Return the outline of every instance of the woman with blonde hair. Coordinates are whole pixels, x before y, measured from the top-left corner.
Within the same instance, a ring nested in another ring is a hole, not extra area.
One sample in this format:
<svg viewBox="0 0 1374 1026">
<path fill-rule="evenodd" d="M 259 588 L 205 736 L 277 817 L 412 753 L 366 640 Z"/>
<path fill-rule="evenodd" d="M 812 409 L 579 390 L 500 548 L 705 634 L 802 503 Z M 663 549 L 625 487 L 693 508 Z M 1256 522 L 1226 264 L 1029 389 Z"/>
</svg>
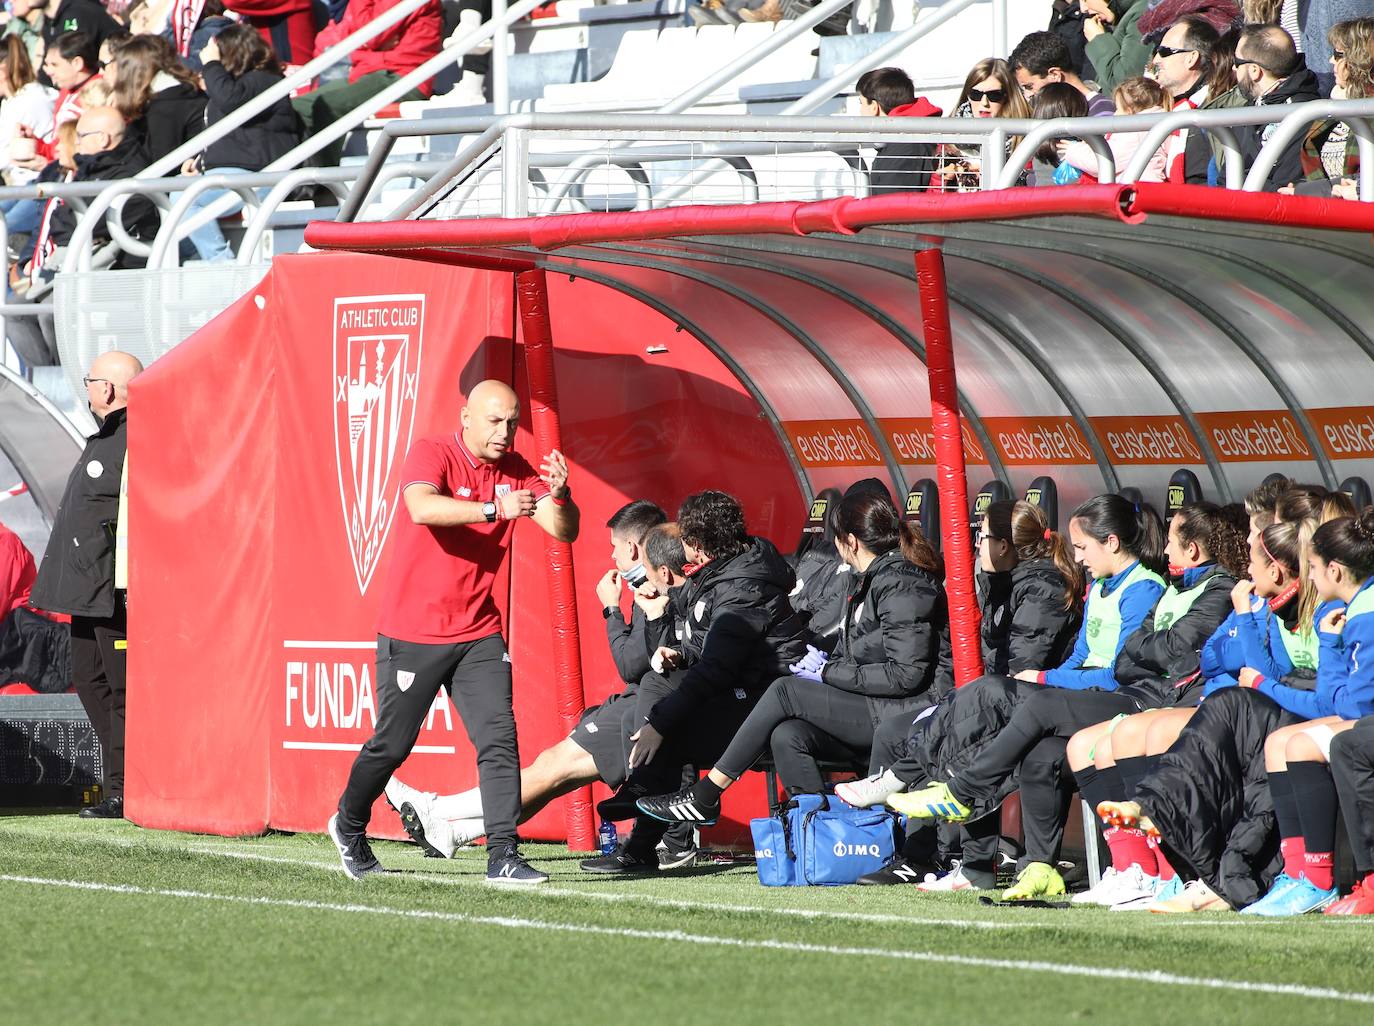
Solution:
<svg viewBox="0 0 1374 1026">
<path fill-rule="evenodd" d="M 1303 192 L 1323 192 L 1329 183 L 1331 195 L 1349 199 L 1358 199 L 1359 152 L 1356 137 L 1346 123 L 1330 120 L 1316 124 L 1306 138 L 1300 155 L 1304 174 L 1308 182 L 1317 184 L 1302 188 Z M 1363 99 L 1374 96 L 1374 18 L 1359 18 L 1342 22 L 1334 26 L 1327 35 L 1333 51 L 1331 61 L 1336 81 L 1332 99 Z"/>
</svg>

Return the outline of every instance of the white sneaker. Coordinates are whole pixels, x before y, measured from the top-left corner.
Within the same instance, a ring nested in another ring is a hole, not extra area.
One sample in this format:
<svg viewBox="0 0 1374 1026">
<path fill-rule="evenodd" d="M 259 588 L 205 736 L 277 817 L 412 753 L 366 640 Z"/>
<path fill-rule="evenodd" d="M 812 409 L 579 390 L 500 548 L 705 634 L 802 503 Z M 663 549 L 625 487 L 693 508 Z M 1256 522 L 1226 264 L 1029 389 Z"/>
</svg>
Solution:
<svg viewBox="0 0 1374 1026">
<path fill-rule="evenodd" d="M 977 889 L 981 889 L 964 874 L 962 865 L 933 880 L 927 880 L 917 885 L 917 889 L 923 892 L 950 892 Z"/>
<path fill-rule="evenodd" d="M 387 802 L 397 813 L 405 830 L 412 840 L 430 857 L 451 858 L 455 848 L 454 833 L 449 821 L 435 815 L 433 811 L 436 795 L 413 788 L 393 776 L 389 780 L 384 790 Z"/>
<path fill-rule="evenodd" d="M 464 72 L 462 78 L 445 97 L 445 106 L 460 107 L 482 106 L 488 103 L 484 92 L 485 76 L 471 72 Z"/>
<path fill-rule="evenodd" d="M 471 8 L 466 8 L 459 12 L 459 22 L 446 42 L 452 43 L 480 29 L 483 23 L 480 12 Z M 489 37 L 482 42 L 475 45 L 468 53 L 472 56 L 477 56 L 489 53 L 493 47 L 493 39 Z"/>
<path fill-rule="evenodd" d="M 1149 908 L 1155 901 L 1162 888 L 1162 884 L 1159 877 L 1145 874 L 1138 865 L 1133 864 L 1130 870 L 1119 875 L 1120 884 L 1112 896 L 1116 899 L 1107 906 L 1113 911 L 1143 911 Z"/>
<path fill-rule="evenodd" d="M 402 805 L 408 803 L 412 805 L 418 813 L 427 816 L 432 815 L 432 806 L 437 797 L 436 793 L 421 791 L 406 784 L 393 775 L 388 781 L 384 789 L 384 797 L 392 809 L 399 813 Z"/>
<path fill-rule="evenodd" d="M 864 808 L 884 805 L 888 797 L 903 790 L 907 786 L 889 770 L 883 773 L 857 780 L 843 782 L 836 785 L 835 795 L 850 805 L 859 808 Z"/>
<path fill-rule="evenodd" d="M 1103 894 L 1109 892 L 1115 885 L 1116 878 L 1121 874 L 1113 867 L 1108 867 L 1104 872 L 1096 885 L 1082 892 L 1074 894 L 1070 899 L 1071 903 L 1088 905 L 1103 904 L 1100 899 Z"/>
<path fill-rule="evenodd" d="M 1113 908 L 1120 906 L 1137 907 L 1144 908 L 1153 902 L 1159 887 L 1158 877 L 1146 875 L 1139 865 L 1134 864 L 1124 871 L 1108 869 L 1095 888 L 1074 896 L 1072 901 L 1079 904 L 1093 904 Z"/>
<path fill-rule="evenodd" d="M 1185 884 L 1181 892 L 1166 900 L 1157 900 L 1147 908 L 1149 912 L 1164 914 L 1181 914 L 1210 911 L 1229 911 L 1233 908 L 1226 900 L 1215 892 L 1202 879 L 1195 879 Z"/>
</svg>

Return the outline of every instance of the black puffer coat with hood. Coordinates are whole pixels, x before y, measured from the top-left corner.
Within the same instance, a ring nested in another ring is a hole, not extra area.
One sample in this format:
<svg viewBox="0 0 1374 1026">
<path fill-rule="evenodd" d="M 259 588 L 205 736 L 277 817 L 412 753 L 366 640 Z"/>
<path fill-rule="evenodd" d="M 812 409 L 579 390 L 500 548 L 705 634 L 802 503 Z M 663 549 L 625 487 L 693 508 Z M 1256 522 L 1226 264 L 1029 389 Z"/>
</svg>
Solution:
<svg viewBox="0 0 1374 1026">
<path fill-rule="evenodd" d="M 686 613 L 681 646 L 687 670 L 675 690 L 655 704 L 647 719 L 665 737 L 689 720 L 694 709 L 716 694 L 729 689 L 761 694 L 776 678 L 788 675 L 790 665 L 799 662 L 806 652 L 806 635 L 803 620 L 793 609 L 788 597 L 796 581 L 792 569 L 769 541 L 752 537 L 747 548 L 736 556 L 707 563 L 689 577 L 682 607 Z"/>
</svg>

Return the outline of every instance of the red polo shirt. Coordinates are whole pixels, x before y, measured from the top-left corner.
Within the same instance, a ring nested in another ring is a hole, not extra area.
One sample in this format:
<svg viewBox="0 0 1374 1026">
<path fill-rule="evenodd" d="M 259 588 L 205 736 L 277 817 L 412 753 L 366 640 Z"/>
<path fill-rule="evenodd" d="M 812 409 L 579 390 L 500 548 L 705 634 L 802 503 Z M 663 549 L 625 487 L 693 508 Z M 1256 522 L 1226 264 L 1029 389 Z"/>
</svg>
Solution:
<svg viewBox="0 0 1374 1026">
<path fill-rule="evenodd" d="M 429 644 L 453 644 L 475 640 L 501 632 L 501 617 L 491 594 L 495 576 L 509 547 L 514 520 L 446 527 L 417 525 L 406 515 L 397 516 L 395 546 L 381 599 L 378 632 L 395 640 Z M 465 501 L 489 502 L 508 491 L 530 489 L 537 502 L 551 492 L 523 456 L 509 452 L 493 465 L 474 458 L 457 433 L 421 439 L 412 446 L 403 468 L 401 489 L 420 482 L 434 486 L 440 494 Z"/>
</svg>

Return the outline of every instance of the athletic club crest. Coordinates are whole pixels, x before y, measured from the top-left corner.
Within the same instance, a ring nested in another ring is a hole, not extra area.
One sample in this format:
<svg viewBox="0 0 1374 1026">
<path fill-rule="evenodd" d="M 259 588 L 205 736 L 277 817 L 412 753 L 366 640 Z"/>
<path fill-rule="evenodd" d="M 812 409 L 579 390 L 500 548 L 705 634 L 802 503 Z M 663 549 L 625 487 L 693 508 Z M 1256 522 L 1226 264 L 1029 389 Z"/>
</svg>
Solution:
<svg viewBox="0 0 1374 1026">
<path fill-rule="evenodd" d="M 425 298 L 422 294 L 339 298 L 334 303 L 334 428 L 339 487 L 347 538 L 360 594 L 365 593 L 375 572 L 399 497 L 399 469 L 412 437 L 420 367 Z"/>
</svg>

